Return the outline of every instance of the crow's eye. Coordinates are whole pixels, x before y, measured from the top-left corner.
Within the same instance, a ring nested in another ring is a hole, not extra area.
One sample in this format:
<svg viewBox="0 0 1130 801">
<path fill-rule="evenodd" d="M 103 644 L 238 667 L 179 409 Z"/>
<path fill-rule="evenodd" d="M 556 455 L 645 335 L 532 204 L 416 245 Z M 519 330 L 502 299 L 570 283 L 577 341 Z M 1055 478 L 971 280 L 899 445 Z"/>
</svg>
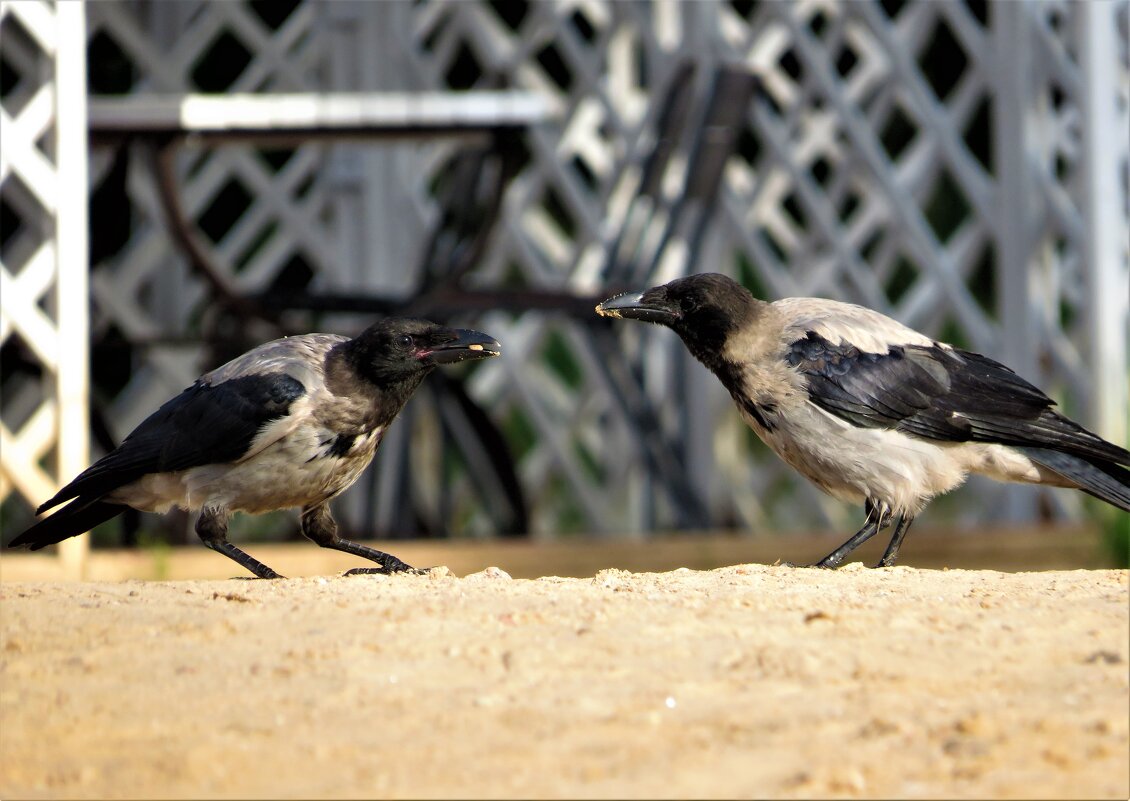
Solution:
<svg viewBox="0 0 1130 801">
<path fill-rule="evenodd" d="M 396 344 L 403 349 L 408 349 L 412 347 L 414 343 L 413 337 L 409 335 L 402 335 L 396 338 Z"/>
<path fill-rule="evenodd" d="M 679 303 L 681 311 L 685 314 L 693 312 L 696 307 L 695 299 L 689 295 L 685 295 L 680 299 Z"/>
</svg>

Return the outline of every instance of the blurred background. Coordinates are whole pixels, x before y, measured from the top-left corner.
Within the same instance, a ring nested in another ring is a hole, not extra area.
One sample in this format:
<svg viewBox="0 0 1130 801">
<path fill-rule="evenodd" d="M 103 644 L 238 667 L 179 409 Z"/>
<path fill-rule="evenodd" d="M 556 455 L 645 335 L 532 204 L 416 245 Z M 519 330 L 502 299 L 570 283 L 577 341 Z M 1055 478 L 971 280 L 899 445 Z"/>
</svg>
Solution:
<svg viewBox="0 0 1130 801">
<path fill-rule="evenodd" d="M 371 470 L 334 505 L 344 532 L 358 538 L 575 544 L 651 543 L 658 534 L 720 532 L 750 543 L 775 533 L 824 531 L 836 545 L 862 522 L 862 512 L 826 497 L 790 471 L 742 423 L 725 392 L 667 331 L 597 319 L 592 305 L 616 291 L 644 288 L 690 272 L 726 272 L 766 299 L 807 294 L 866 304 L 931 335 L 1001 360 L 1056 398 L 1068 414 L 1114 442 L 1127 443 L 1130 232 L 1130 2 L 857 1 L 489 2 L 485 0 L 54 3 L 30 0 L 0 4 L 0 521 L 6 541 L 31 521 L 34 508 L 202 372 L 263 341 L 292 332 L 357 333 L 379 314 L 412 314 L 484 330 L 504 343 L 503 358 L 433 375 L 384 441 Z M 1074 493 L 975 481 L 933 504 L 917 526 L 962 530 L 1086 523 L 1106 562 L 1125 564 L 1126 517 Z M 196 545 L 190 516 L 128 514 L 94 531 L 93 547 Z M 301 540 L 293 513 L 235 519 L 234 541 Z M 62 561 L 81 572 L 83 545 L 66 544 Z M 915 565 L 913 534 L 904 561 Z"/>
</svg>

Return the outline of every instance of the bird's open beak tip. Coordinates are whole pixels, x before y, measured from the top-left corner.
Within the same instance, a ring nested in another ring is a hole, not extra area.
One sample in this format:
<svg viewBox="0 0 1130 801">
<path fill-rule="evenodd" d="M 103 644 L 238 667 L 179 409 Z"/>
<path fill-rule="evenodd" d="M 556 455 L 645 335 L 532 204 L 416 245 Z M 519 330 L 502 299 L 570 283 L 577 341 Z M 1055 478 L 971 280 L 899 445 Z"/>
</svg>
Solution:
<svg viewBox="0 0 1130 801">
<path fill-rule="evenodd" d="M 601 302 L 594 309 L 599 316 L 617 319 L 626 319 L 632 316 L 632 312 L 638 309 L 642 299 L 642 292 L 629 292 L 616 295 Z"/>
<path fill-rule="evenodd" d="M 674 323 L 678 318 L 678 314 L 669 309 L 645 303 L 641 292 L 628 292 L 613 297 L 603 301 L 595 307 L 596 313 L 603 317 L 622 319 L 631 319 L 667 325 Z"/>
<path fill-rule="evenodd" d="M 497 341 L 486 335 L 471 330 L 459 329 L 457 333 L 457 338 L 443 346 L 420 355 L 437 364 L 449 364 L 469 360 L 475 360 L 495 357 L 501 355 L 501 346 Z"/>
</svg>

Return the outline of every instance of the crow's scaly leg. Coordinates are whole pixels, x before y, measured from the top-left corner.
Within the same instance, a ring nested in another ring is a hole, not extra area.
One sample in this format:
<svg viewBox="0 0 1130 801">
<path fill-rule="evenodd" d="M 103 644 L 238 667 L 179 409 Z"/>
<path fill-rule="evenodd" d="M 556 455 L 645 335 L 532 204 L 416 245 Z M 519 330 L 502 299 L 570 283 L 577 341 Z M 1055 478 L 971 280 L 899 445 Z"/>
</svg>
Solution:
<svg viewBox="0 0 1130 801">
<path fill-rule="evenodd" d="M 378 550 L 340 537 L 337 532 L 337 525 L 330 513 L 328 505 L 324 503 L 318 505 L 304 507 L 301 514 L 302 534 L 322 547 L 338 550 L 365 558 L 380 564 L 381 568 L 355 568 L 347 571 L 345 575 L 380 573 L 389 574 L 400 572 L 415 572 L 416 569 L 393 556 Z"/>
<path fill-rule="evenodd" d="M 205 507 L 196 521 L 195 528 L 196 532 L 206 546 L 230 558 L 262 579 L 278 579 L 284 577 L 227 541 L 227 532 L 230 515 L 226 510 L 215 508 Z"/>
</svg>

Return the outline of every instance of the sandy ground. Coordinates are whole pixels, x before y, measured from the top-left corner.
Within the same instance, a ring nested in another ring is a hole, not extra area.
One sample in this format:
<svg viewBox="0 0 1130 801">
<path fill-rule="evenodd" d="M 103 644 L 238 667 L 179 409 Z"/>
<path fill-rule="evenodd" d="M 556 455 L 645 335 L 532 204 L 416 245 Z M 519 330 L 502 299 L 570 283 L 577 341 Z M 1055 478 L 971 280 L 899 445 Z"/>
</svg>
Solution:
<svg viewBox="0 0 1130 801">
<path fill-rule="evenodd" d="M 0 585 L 0 797 L 643 797 L 1111 797 L 1130 796 L 1128 571 L 1060 571 L 1008 574 L 988 571 L 846 568 L 836 573 L 750 565 L 715 570 L 633 574 L 610 569 L 588 579 L 512 580 L 495 568 L 459 579 L 442 567 L 422 576 L 62 584 L 7 582 Z"/>
</svg>

